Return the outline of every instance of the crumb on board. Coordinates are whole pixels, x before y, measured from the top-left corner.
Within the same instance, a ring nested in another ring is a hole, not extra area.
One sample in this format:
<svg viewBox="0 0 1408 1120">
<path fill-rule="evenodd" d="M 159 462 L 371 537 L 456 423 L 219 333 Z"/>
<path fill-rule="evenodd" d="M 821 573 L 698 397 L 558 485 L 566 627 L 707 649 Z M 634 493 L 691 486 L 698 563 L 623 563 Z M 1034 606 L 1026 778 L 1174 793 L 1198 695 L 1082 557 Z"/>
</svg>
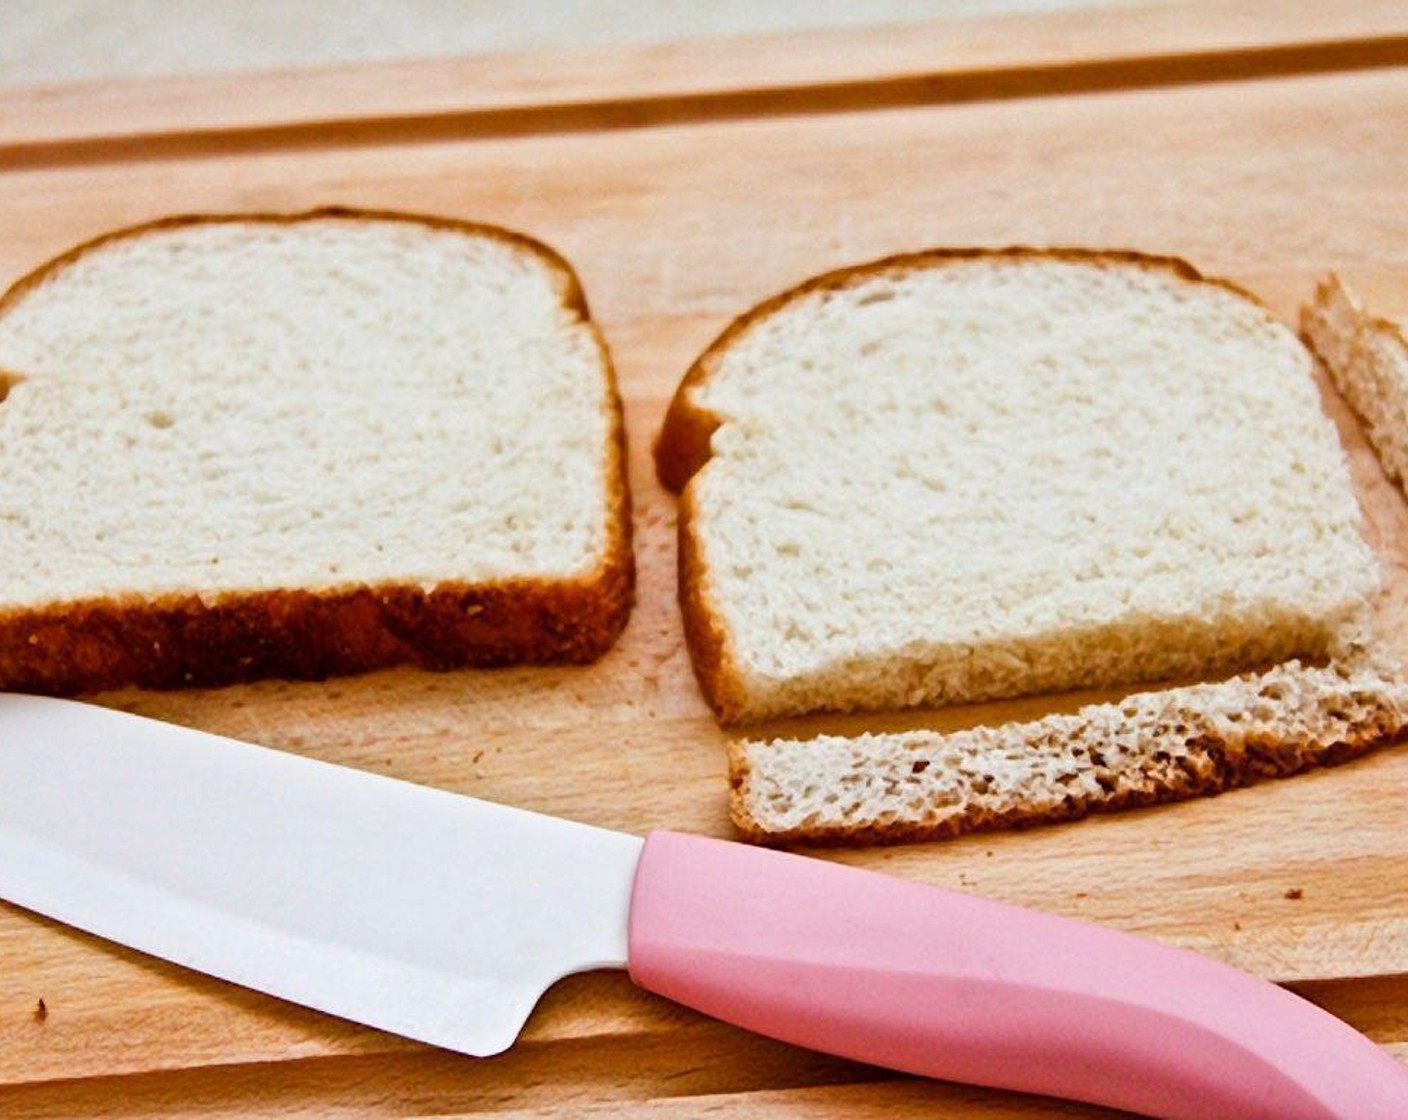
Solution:
<svg viewBox="0 0 1408 1120">
<path fill-rule="evenodd" d="M 1304 891 L 1300 888 L 1292 888 L 1284 891 L 1284 898 L 1288 900 L 1301 900 L 1304 896 Z"/>
<path fill-rule="evenodd" d="M 42 1023 L 48 1019 L 48 1009 L 45 1001 L 41 996 L 37 1001 L 33 1014 L 34 1021 Z"/>
</svg>

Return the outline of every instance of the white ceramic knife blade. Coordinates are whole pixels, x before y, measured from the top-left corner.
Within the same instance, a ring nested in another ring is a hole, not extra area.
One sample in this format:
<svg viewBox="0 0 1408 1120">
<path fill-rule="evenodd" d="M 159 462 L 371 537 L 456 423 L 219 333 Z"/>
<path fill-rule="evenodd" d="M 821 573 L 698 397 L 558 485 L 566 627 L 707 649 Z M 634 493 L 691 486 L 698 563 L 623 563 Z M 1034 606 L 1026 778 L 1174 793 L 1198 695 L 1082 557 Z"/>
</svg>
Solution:
<svg viewBox="0 0 1408 1120">
<path fill-rule="evenodd" d="M 20 695 L 0 695 L 0 897 L 87 931 L 227 980 L 415 1039 L 480 1056 L 507 1048 L 545 987 L 571 971 L 625 965 L 630 887 L 643 842 L 634 837 L 452 794 L 88 705 Z"/>
</svg>

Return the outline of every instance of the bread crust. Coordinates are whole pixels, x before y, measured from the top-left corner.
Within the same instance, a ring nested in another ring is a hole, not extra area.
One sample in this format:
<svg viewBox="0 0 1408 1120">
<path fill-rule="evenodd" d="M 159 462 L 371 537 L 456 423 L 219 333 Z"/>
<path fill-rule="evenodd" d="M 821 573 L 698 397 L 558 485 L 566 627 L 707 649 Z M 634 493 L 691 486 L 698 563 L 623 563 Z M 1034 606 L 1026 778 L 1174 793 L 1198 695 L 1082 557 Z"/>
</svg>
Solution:
<svg viewBox="0 0 1408 1120">
<path fill-rule="evenodd" d="M 855 827 L 767 831 L 753 817 L 745 799 L 750 769 L 738 743 L 729 744 L 730 818 L 741 839 L 764 846 L 805 845 L 824 847 L 860 847 L 943 840 L 972 833 L 1024 828 L 1083 819 L 1089 816 L 1213 796 L 1270 779 L 1290 777 L 1308 770 L 1345 764 L 1377 750 L 1408 741 L 1408 727 L 1385 733 L 1369 732 L 1329 745 L 1312 755 L 1287 742 L 1270 736 L 1239 744 L 1235 751 L 1229 751 L 1226 743 L 1210 739 L 1200 743 L 1196 763 L 1190 762 L 1176 781 L 1119 789 L 1099 798 L 1071 798 L 1040 810 L 1019 806 L 979 818 L 955 817 L 935 825 L 871 823 Z"/>
<path fill-rule="evenodd" d="M 719 416 L 695 403 L 692 390 L 709 380 L 727 349 L 757 323 L 799 299 L 815 292 L 840 290 L 889 272 L 901 272 L 935 264 L 984 259 L 1040 259 L 1135 265 L 1169 272 L 1188 282 L 1220 286 L 1253 304 L 1272 320 L 1272 313 L 1258 297 L 1230 281 L 1205 275 L 1184 259 L 1121 249 L 1097 250 L 1072 247 L 1042 248 L 1021 245 L 998 248 L 935 248 L 896 255 L 823 273 L 762 301 L 730 322 L 689 368 L 673 395 L 652 451 L 658 478 L 667 489 L 681 496 L 678 523 L 679 576 L 678 595 L 687 643 L 697 679 L 719 722 L 727 726 L 747 720 L 736 656 L 709 592 L 708 566 L 704 559 L 689 484 L 711 457 L 711 438 L 722 422 Z"/>
<path fill-rule="evenodd" d="M 524 234 L 498 226 L 453 218 L 396 211 L 339 206 L 324 206 L 298 212 L 204 213 L 200 212 L 169 216 L 110 231 L 82 242 L 40 265 L 14 282 L 0 297 L 1 317 L 32 288 L 51 279 L 88 252 L 112 242 L 191 225 L 232 224 L 244 222 L 283 225 L 315 220 L 386 221 L 418 225 L 490 238 L 529 252 L 545 261 L 561 284 L 560 293 L 564 306 L 578 313 L 585 322 L 592 324 L 583 290 L 574 269 L 564 257 L 548 245 Z"/>
<path fill-rule="evenodd" d="M 727 633 L 710 607 L 707 599 L 708 573 L 694 525 L 692 494 L 686 491 L 681 500 L 678 525 L 678 594 L 684 632 L 694 670 L 704 692 L 722 723 L 737 718 L 743 700 L 736 688 L 737 675 L 732 647 Z"/>
<path fill-rule="evenodd" d="M 1243 733 L 1234 726 L 1205 730 L 1187 743 L 1186 753 L 1133 783 L 1104 778 L 1093 791 L 1075 790 L 1056 802 L 1015 799 L 1009 807 L 997 811 L 986 804 L 932 823 L 869 820 L 852 826 L 832 825 L 769 830 L 753 815 L 751 783 L 754 779 L 745 741 L 733 740 L 728 745 L 731 819 L 741 838 L 760 845 L 868 846 L 949 839 L 960 835 L 1077 820 L 1093 815 L 1211 796 L 1267 780 L 1289 777 L 1311 769 L 1345 764 L 1374 751 L 1408 741 L 1408 717 L 1400 706 L 1380 699 L 1333 740 L 1315 740 L 1283 728 Z M 1089 740 L 1088 747 L 1099 750 L 1101 743 Z"/>
<path fill-rule="evenodd" d="M 1354 310 L 1360 330 L 1385 332 L 1390 335 L 1408 351 L 1408 334 L 1401 323 L 1369 311 L 1357 295 L 1351 290 L 1338 273 L 1331 271 L 1317 283 L 1312 302 L 1301 309 L 1301 320 L 1303 325 L 1311 311 L 1324 305 L 1333 294 L 1344 298 Z M 1307 333 L 1303 332 L 1302 337 L 1317 357 L 1321 357 Z"/>
<path fill-rule="evenodd" d="M 494 226 L 448 218 L 342 207 L 325 207 L 297 213 L 195 214 L 170 217 L 111 232 L 80 244 L 20 278 L 0 298 L 0 317 L 32 290 L 93 249 L 113 241 L 188 225 L 235 222 L 290 224 L 308 220 L 397 221 L 494 238 L 539 257 L 555 275 L 562 305 L 579 316 L 599 348 L 609 401 L 607 541 L 598 565 L 578 576 L 559 580 L 531 578 L 441 582 L 427 589 L 422 583 L 393 581 L 310 590 L 294 587 L 270 590 L 87 598 L 33 608 L 0 610 L 0 688 L 58 695 L 86 693 L 127 685 L 155 688 L 220 685 L 269 677 L 319 679 L 408 663 L 435 670 L 523 663 L 586 663 L 606 653 L 624 628 L 634 602 L 635 573 L 623 413 L 614 366 L 602 333 L 592 320 L 577 273 L 557 251 L 525 235 Z M 23 380 L 21 370 L 7 380 Z"/>
<path fill-rule="evenodd" d="M 1374 415 L 1373 402 L 1364 400 L 1352 371 L 1359 364 L 1373 362 L 1363 354 L 1364 339 L 1377 335 L 1388 340 L 1402 352 L 1402 360 L 1408 365 L 1408 335 L 1400 323 L 1370 312 L 1338 274 L 1332 271 L 1317 284 L 1312 301 L 1301 308 L 1301 338 L 1330 375 L 1333 383 L 1363 422 L 1368 441 L 1386 474 L 1408 494 L 1408 464 L 1404 460 L 1402 446 L 1386 435 L 1385 427 L 1397 428 L 1394 416 L 1408 406 L 1401 393 L 1393 395 L 1390 416 Z M 1338 362 L 1319 344 L 1317 328 L 1336 300 L 1342 300 L 1354 316 L 1354 330 L 1346 342 L 1349 348 L 1348 363 Z"/>
</svg>

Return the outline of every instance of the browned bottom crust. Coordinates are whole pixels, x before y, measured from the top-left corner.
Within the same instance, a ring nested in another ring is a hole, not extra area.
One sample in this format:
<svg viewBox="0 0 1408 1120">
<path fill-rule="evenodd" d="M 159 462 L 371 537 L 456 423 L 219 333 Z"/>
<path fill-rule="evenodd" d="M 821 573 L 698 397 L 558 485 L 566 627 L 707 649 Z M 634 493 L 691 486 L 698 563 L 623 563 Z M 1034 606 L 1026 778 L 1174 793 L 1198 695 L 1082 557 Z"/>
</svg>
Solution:
<svg viewBox="0 0 1408 1120">
<path fill-rule="evenodd" d="M 321 593 L 294 589 L 229 595 L 208 604 L 189 594 L 148 601 L 91 600 L 0 617 L 0 688 L 65 696 L 131 684 L 155 688 L 220 685 L 266 677 L 316 679 L 408 663 L 438 670 L 519 663 L 590 662 L 605 653 L 624 627 L 632 604 L 633 574 L 628 546 L 626 554 L 590 580 L 556 582 L 525 580 L 479 585 L 440 585 L 428 593 L 416 585 L 386 585 Z"/>
</svg>

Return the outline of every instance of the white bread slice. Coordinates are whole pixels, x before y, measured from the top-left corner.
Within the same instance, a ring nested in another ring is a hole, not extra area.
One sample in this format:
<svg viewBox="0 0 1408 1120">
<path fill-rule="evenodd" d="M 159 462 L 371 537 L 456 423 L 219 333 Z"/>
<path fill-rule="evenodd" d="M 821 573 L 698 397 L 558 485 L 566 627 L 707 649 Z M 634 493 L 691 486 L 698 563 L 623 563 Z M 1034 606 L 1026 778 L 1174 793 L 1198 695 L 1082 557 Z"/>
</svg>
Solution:
<svg viewBox="0 0 1408 1120">
<path fill-rule="evenodd" d="M 1343 630 L 1356 628 L 1378 580 L 1341 447 L 1319 404 L 1311 356 L 1293 333 L 1238 288 L 1205 279 L 1183 261 L 1124 253 L 1019 250 L 937 251 L 899 257 L 820 277 L 763 304 L 732 324 L 688 372 L 672 404 L 655 452 L 661 479 L 682 492 L 680 601 L 697 675 L 722 722 L 731 723 L 805 712 L 940 704 L 1127 681 L 1203 677 L 1294 657 L 1325 658 Z"/>
<path fill-rule="evenodd" d="M 128 683 L 168 686 L 273 676 L 316 677 L 412 660 L 432 667 L 596 658 L 613 642 L 629 612 L 633 582 L 620 405 L 608 354 L 568 263 L 541 244 L 497 228 L 395 214 L 329 210 L 290 216 L 205 216 L 165 220 L 86 243 L 19 281 L 0 301 L 0 368 L 11 372 L 0 412 L 0 687 L 47 692 L 85 691 Z"/>
<path fill-rule="evenodd" d="M 1337 388 L 1359 415 L 1365 419 L 1368 437 L 1387 474 L 1402 487 L 1408 484 L 1408 324 L 1370 315 L 1338 276 L 1331 273 L 1318 286 L 1312 302 L 1302 310 L 1302 330 L 1326 366 Z"/>
<path fill-rule="evenodd" d="M 1370 663 L 1309 668 L 1293 663 L 1226 681 L 1134 695 L 1118 703 L 1091 705 L 1074 714 L 944 734 L 926 731 L 795 740 L 744 741 L 731 744 L 732 815 L 738 829 L 754 842 L 879 843 L 942 838 L 971 831 L 1077 818 L 1093 813 L 1190 798 L 1348 760 L 1408 735 L 1408 684 L 1392 669 Z"/>
</svg>

